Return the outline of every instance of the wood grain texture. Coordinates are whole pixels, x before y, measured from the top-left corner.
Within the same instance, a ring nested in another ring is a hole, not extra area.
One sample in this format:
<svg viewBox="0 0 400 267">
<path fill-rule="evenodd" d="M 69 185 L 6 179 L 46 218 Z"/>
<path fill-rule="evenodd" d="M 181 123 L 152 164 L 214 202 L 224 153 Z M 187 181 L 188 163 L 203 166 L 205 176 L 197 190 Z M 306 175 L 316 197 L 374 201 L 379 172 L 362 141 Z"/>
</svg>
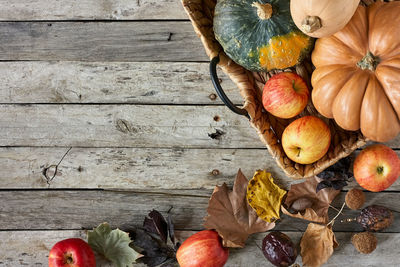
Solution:
<svg viewBox="0 0 400 267">
<path fill-rule="evenodd" d="M 264 148 L 255 131 L 245 117 L 234 114 L 224 106 L 180 106 L 136 105 L 0 105 L 0 126 L 2 130 L 0 134 L 0 145 L 5 146 L 65 146 L 102 147 L 196 147 L 204 148 L 213 147 L 235 148 L 239 147 Z M 213 135 L 214 139 L 208 135 L 218 131 L 219 134 Z"/>
<path fill-rule="evenodd" d="M 0 62 L 0 136 L 0 234 L 0 266 L 47 266 L 48 251 L 57 241 L 72 237 L 86 238 L 86 231 L 104 221 L 110 222 L 112 226 L 128 229 L 142 224 L 143 218 L 154 207 L 165 214 L 173 205 L 172 214 L 181 240 L 194 232 L 188 230 L 201 230 L 209 198 L 215 184 L 227 183 L 231 185 L 239 166 L 249 179 L 255 169 L 266 168 L 272 171 L 281 186 L 287 187 L 290 182 L 276 165 L 247 120 L 232 113 L 217 100 L 212 100 L 209 96 L 214 93 L 208 74 L 207 56 L 178 0 L 48 0 L 0 0 L 0 21 L 16 21 L 12 22 L 0 22 L 0 61 L 27 60 L 19 62 Z M 379 241 L 377 250 L 369 255 L 359 255 L 349 241 L 353 232 L 363 230 L 355 223 L 335 223 L 334 228 L 340 246 L 325 266 L 399 266 L 398 254 L 400 225 L 396 223 L 400 218 L 400 194 L 396 192 L 367 193 L 367 205 L 380 204 L 395 210 L 395 223 L 383 233 L 376 233 Z M 258 248 L 265 234 L 258 234 L 251 237 L 246 248 L 231 251 L 227 266 L 246 267 L 270 266 Z M 283 216 L 275 230 L 283 230 L 298 244 L 307 222 Z M 224 89 L 236 104 L 243 103 L 235 85 L 220 72 Z M 73 146 L 61 163 L 53 180 L 47 182 L 44 173 L 50 176 L 55 173 L 54 168 L 70 146 Z M 142 21 L 104 22 L 89 20 L 177 20 L 186 21 Z M 354 218 L 359 212 L 345 209 L 343 218 Z M 344 192 L 331 205 L 338 207 L 344 202 Z M 400 148 L 400 137 L 387 144 L 394 148 Z M 215 140 L 208 135 L 218 131 L 224 133 Z M 99 257 L 97 266 L 112 267 Z M 400 190 L 399 180 L 389 190 Z M 102 188 L 108 190 L 72 190 L 77 188 L 93 189 Z M 68 22 L 64 20 L 81 20 L 81 22 Z M 32 22 L 16 22 L 28 19 Z M 355 185 L 354 180 L 347 189 Z M 331 217 L 337 212 L 331 210 Z M 32 190 L 48 188 L 52 190 Z M 33 20 L 52 20 L 39 22 Z"/>
<path fill-rule="evenodd" d="M 269 170 L 282 185 L 287 186 L 291 180 L 286 177 L 270 156 L 266 149 L 254 149 L 250 150 L 236 149 L 181 149 L 115 148 L 74 148 L 69 151 L 57 169 L 57 174 L 48 185 L 47 180 L 55 174 L 55 167 L 68 149 L 64 148 L 0 148 L 0 188 L 64 188 L 147 189 L 213 189 L 216 184 L 226 183 L 232 185 L 238 169 L 242 168 L 243 173 L 250 179 L 256 169 L 264 168 Z M 47 178 L 43 173 L 47 172 Z"/>
<path fill-rule="evenodd" d="M 9 267 L 25 265 L 30 266 L 47 266 L 47 259 L 49 251 L 54 244 L 59 241 L 68 238 L 79 238 L 86 239 L 86 235 L 85 231 L 22 231 L 16 232 L 11 231 L 9 232 L 0 232 L 0 237 L 3 246 L 0 252 L 0 266 L 5 267 Z M 358 253 L 353 246 L 350 241 L 352 233 L 346 232 L 336 232 L 335 235 L 339 244 L 333 255 L 324 266 L 330 267 L 345 266 L 361 266 L 365 267 L 386 266 L 397 266 L 398 262 L 398 248 L 400 245 L 400 234 L 376 233 L 378 244 L 377 248 L 373 253 L 366 255 Z M 245 248 L 241 249 L 230 249 L 230 255 L 226 267 L 258 267 L 260 266 L 273 267 L 264 257 L 261 251 L 257 248 L 256 244 L 260 245 L 265 235 L 264 233 L 252 235 L 249 239 Z M 303 233 L 285 232 L 295 243 L 299 243 Z M 195 232 L 187 231 L 179 231 L 177 234 L 178 239 L 182 241 Z M 100 257 L 96 257 L 97 261 L 97 267 L 111 267 L 111 264 L 109 264 Z M 295 262 L 301 264 L 301 257 L 299 256 Z M 143 265 L 136 264 L 137 267 L 142 267 Z"/>
<path fill-rule="evenodd" d="M 33 230 L 38 229 L 54 230 L 59 229 L 90 229 L 101 222 L 109 222 L 112 226 L 124 229 L 141 225 L 146 214 L 154 208 L 165 214 L 171 208 L 177 230 L 202 230 L 203 219 L 206 214 L 207 204 L 213 190 L 203 190 L 189 195 L 187 190 L 159 190 L 155 192 L 134 191 L 130 192 L 124 192 L 92 190 L 77 191 L 61 190 L 34 190 L 32 191 L 0 191 L 0 217 L 2 222 L 0 230 L 27 229 Z M 373 204 L 382 205 L 394 210 L 395 223 L 400 219 L 400 194 L 391 192 L 378 193 L 366 193 L 366 206 Z M 281 215 L 282 220 L 277 224 L 275 230 L 288 231 L 304 231 L 307 226 L 307 221 L 291 218 Z M 341 223 L 337 221 L 334 225 L 334 231 L 361 231 L 362 227 L 355 222 L 349 223 Z M 355 218 L 360 212 L 345 209 L 344 215 L 338 219 Z M 345 193 L 341 193 L 332 204 L 335 207 L 340 207 L 344 201 Z M 400 232 L 400 224 L 394 223 L 384 232 Z M 331 209 L 331 219 L 337 212 Z"/>
<path fill-rule="evenodd" d="M 196 35 L 190 22 L 184 21 L 170 22 L 172 21 L 154 22 L 139 21 L 139 22 L 32 22 L 0 22 L 0 60 L 38 60 L 42 61 L 51 60 L 104 61 L 121 61 L 125 62 L 134 61 L 144 61 L 148 62 L 161 61 L 209 61 L 200 40 Z"/>
<path fill-rule="evenodd" d="M 46 1 L 40 0 L 0 0 L 0 16 L 1 20 L 7 20 L 11 21 L 22 20 L 109 20 L 156 19 L 188 19 L 179 0 L 87 0 L 83 1 L 67 0 L 57 1 L 59 0 L 50 0 Z"/>
<path fill-rule="evenodd" d="M 250 125 L 246 118 L 233 113 L 224 106 L 183 106 L 135 105 L 0 105 L 0 129 L 0 146 L 57 146 L 106 147 L 156 147 L 169 148 L 174 147 L 191 148 L 264 148 L 256 132 Z M 393 147 L 400 147 L 400 136 L 388 144 Z"/>
<path fill-rule="evenodd" d="M 294 181 L 286 176 L 271 157 L 266 149 L 183 149 L 179 148 L 165 149 L 143 148 L 72 148 L 66 155 L 57 169 L 57 175 L 54 176 L 56 170 L 55 167 L 69 148 L 29 148 L 25 147 L 7 148 L 2 147 L 0 151 L 0 189 L 64 188 L 73 189 L 83 188 L 90 189 L 151 190 L 156 189 L 183 189 L 187 190 L 200 189 L 213 189 L 216 184 L 226 183 L 232 186 L 239 167 L 249 180 L 257 169 L 265 169 L 272 173 L 276 183 L 288 190 L 291 183 L 300 181 Z M 400 178 L 388 190 L 400 190 Z M 349 187 L 356 186 L 354 179 L 350 182 Z"/>
<path fill-rule="evenodd" d="M 133 103 L 174 104 L 222 104 L 217 96 L 211 82 L 208 63 L 188 63 L 145 62 L 139 63 L 105 62 L 27 62 L 0 62 L 0 103 Z M 224 90 L 234 104 L 242 104 L 243 100 L 238 89 L 229 78 L 220 71 L 220 80 Z"/>
</svg>

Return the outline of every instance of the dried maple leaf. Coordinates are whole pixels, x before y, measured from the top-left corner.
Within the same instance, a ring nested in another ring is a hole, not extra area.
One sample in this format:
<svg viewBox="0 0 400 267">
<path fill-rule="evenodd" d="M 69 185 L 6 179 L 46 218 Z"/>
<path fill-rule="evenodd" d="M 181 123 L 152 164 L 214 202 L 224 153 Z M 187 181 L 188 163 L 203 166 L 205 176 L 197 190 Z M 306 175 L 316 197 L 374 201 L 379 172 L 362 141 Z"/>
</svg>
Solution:
<svg viewBox="0 0 400 267">
<path fill-rule="evenodd" d="M 334 249 L 338 246 L 335 236 L 332 230 L 332 226 L 330 224 L 329 226 L 311 223 L 310 223 L 307 228 L 300 242 L 302 261 L 305 266 L 314 267 L 318 267 L 325 263 L 330 258 L 333 253 Z"/>
<path fill-rule="evenodd" d="M 246 198 L 246 193 L 248 181 L 241 171 L 239 170 L 233 187 L 233 191 L 230 191 L 225 183 L 221 186 L 216 186 L 210 199 L 208 208 L 207 209 L 208 214 L 205 219 L 204 227 L 208 229 L 215 229 L 223 239 L 223 245 L 226 247 L 245 247 L 245 242 L 250 234 L 260 232 L 264 232 L 271 229 L 276 225 L 273 223 L 268 223 L 258 217 L 256 213 L 249 205 Z"/>
<path fill-rule="evenodd" d="M 302 183 L 292 185 L 288 193 L 284 203 L 281 208 L 283 213 L 288 215 L 294 217 L 320 223 L 327 223 L 329 219 L 328 216 L 328 211 L 330 204 L 335 197 L 340 193 L 340 190 L 335 190 L 332 188 L 326 188 L 316 193 L 316 188 L 321 179 L 315 176 L 308 179 Z M 299 201 L 304 201 L 306 198 L 310 204 L 311 203 L 310 207 L 307 207 L 303 210 L 294 210 L 294 213 L 289 211 L 294 204 Z"/>
<path fill-rule="evenodd" d="M 282 199 L 285 195 L 286 191 L 282 189 L 274 183 L 271 174 L 266 172 L 265 170 L 261 171 L 260 170 L 255 173 L 253 177 L 250 181 L 247 188 L 247 200 L 251 207 L 255 210 L 259 217 L 268 222 L 272 222 L 280 218 L 280 208 Z"/>
</svg>

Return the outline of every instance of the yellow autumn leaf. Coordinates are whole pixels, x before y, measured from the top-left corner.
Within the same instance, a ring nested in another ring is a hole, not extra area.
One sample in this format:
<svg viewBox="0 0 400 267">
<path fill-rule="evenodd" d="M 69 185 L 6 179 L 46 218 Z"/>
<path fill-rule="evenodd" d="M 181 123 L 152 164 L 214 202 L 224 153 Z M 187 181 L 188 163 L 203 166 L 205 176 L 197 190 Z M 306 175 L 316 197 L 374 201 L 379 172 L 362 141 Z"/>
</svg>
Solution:
<svg viewBox="0 0 400 267">
<path fill-rule="evenodd" d="M 259 217 L 268 222 L 272 222 L 280 218 L 280 210 L 282 199 L 286 193 L 286 191 L 282 189 L 274 183 L 271 174 L 263 170 L 264 171 L 257 170 L 253 177 L 248 184 L 247 191 L 247 200 L 249 204 L 256 212 Z"/>
</svg>

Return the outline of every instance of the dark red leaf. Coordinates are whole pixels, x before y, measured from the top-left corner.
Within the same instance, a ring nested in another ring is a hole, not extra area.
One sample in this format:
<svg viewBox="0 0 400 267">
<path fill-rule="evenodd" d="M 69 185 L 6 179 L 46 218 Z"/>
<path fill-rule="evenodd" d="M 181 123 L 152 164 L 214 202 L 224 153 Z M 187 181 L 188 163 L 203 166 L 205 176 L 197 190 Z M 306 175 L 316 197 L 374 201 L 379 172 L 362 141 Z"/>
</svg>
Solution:
<svg viewBox="0 0 400 267">
<path fill-rule="evenodd" d="M 329 181 L 323 180 L 325 181 L 321 181 L 320 184 L 319 182 L 316 188 L 316 193 L 317 193 L 321 190 L 327 188 L 332 187 L 332 185 L 331 181 Z"/>
<path fill-rule="evenodd" d="M 143 230 L 141 229 L 135 229 L 134 231 L 130 231 L 129 233 L 133 240 L 133 246 L 141 249 L 140 253 L 148 257 L 165 257 L 165 260 L 167 255 L 164 251 L 165 249 L 162 248 L 157 240 L 153 239 L 151 235 Z"/>
<path fill-rule="evenodd" d="M 175 242 L 174 225 L 172 219 L 171 214 L 168 214 L 168 231 L 170 239 L 174 246 L 175 246 Z"/>
<path fill-rule="evenodd" d="M 167 242 L 168 231 L 168 227 L 167 223 L 162 215 L 158 211 L 153 209 L 148 215 L 148 217 L 145 217 L 143 224 L 143 228 L 147 231 L 151 233 L 157 234 L 166 244 Z"/>
<path fill-rule="evenodd" d="M 136 261 L 139 263 L 143 263 L 147 265 L 149 267 L 154 267 L 158 266 L 163 263 L 167 260 L 167 258 L 166 256 L 150 257 L 145 256 L 140 258 Z"/>
</svg>

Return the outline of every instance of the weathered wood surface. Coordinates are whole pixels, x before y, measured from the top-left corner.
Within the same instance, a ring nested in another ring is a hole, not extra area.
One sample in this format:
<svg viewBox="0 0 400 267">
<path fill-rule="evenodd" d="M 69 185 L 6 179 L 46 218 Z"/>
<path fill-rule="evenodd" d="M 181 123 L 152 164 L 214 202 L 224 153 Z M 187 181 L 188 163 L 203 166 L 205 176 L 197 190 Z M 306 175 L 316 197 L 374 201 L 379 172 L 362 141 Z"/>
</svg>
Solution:
<svg viewBox="0 0 400 267">
<path fill-rule="evenodd" d="M 129 192 L 123 192 L 92 190 L 77 191 L 63 190 L 32 190 L 30 191 L 0 191 L 0 218 L 2 222 L 0 230 L 25 229 L 89 229 L 101 222 L 109 222 L 112 226 L 126 229 L 142 224 L 144 217 L 153 208 L 165 213 L 173 206 L 172 212 L 176 228 L 180 230 L 201 230 L 208 203 L 212 190 L 198 191 L 194 194 L 184 190 L 160 190 L 156 192 L 135 191 Z M 365 206 L 373 204 L 382 205 L 394 210 L 395 222 L 400 220 L 399 209 L 400 194 L 391 192 L 384 192 L 380 193 L 366 193 L 367 200 Z M 283 231 L 304 231 L 307 225 L 306 221 L 282 216 L 282 220 L 277 225 L 275 229 Z M 349 223 L 342 223 L 338 222 L 334 224 L 334 231 L 361 231 L 362 227 L 355 222 Z M 360 212 L 347 209 L 339 219 L 348 218 L 355 218 Z M 345 192 L 342 192 L 331 205 L 335 207 L 340 207 L 344 201 Z M 400 232 L 400 224 L 394 223 L 384 232 Z M 331 218 L 337 212 L 331 209 Z"/>
<path fill-rule="evenodd" d="M 250 150 L 236 149 L 157 149 L 145 148 L 141 149 L 131 148 L 72 148 L 64 158 L 58 168 L 57 174 L 51 182 L 47 180 L 54 175 L 55 167 L 69 148 L 0 148 L 0 188 L 107 188 L 130 189 L 199 189 L 204 188 L 211 189 L 217 184 L 227 183 L 232 184 L 239 167 L 250 179 L 257 168 L 266 168 L 275 175 L 282 184 L 287 186 L 288 180 L 270 156 L 266 149 L 254 149 Z M 47 169 L 47 179 L 44 174 Z"/>
<path fill-rule="evenodd" d="M 93 147 L 167 147 L 232 148 L 264 148 L 256 132 L 250 125 L 246 118 L 233 113 L 224 106 L 169 106 L 147 105 L 0 105 L 0 124 L 2 128 L 0 135 L 0 145 L 5 146 L 70 146 Z M 393 147 L 400 147 L 400 136 L 388 144 Z M 217 132 L 222 133 L 213 138 L 209 135 Z"/>
<path fill-rule="evenodd" d="M 0 60 L 63 60 L 102 61 L 147 61 L 176 61 L 209 61 L 200 40 L 194 32 L 191 23 L 186 21 L 165 21 L 153 22 L 137 21 L 124 23 L 118 22 L 0 22 Z"/>
<path fill-rule="evenodd" d="M 83 1 L 69 0 L 49 0 L 45 1 L 41 0 L 0 0 L 0 19 L 9 21 L 22 20 L 109 20 L 156 19 L 188 19 L 179 0 L 87 0 Z"/>
<path fill-rule="evenodd" d="M 25 266 L 47 266 L 47 259 L 49 251 L 54 244 L 60 240 L 73 237 L 86 239 L 86 231 L 63 231 L 18 231 L 0 232 L 0 236 L 2 247 L 0 251 L 0 266 L 4 267 Z M 399 262 L 398 255 L 398 248 L 400 245 L 400 233 L 376 233 L 378 244 L 377 248 L 373 253 L 366 255 L 358 253 L 353 246 L 350 241 L 352 233 L 348 232 L 336 232 L 335 235 L 340 246 L 335 250 L 333 255 L 324 266 L 330 267 L 345 266 L 361 266 L 365 267 L 388 266 L 397 266 Z M 246 247 L 242 249 L 230 249 L 230 255 L 226 267 L 248 267 L 273 266 L 264 257 L 262 253 L 256 245 L 260 246 L 265 234 L 263 233 L 252 235 L 248 241 Z M 298 232 L 285 232 L 297 245 L 300 241 L 302 233 Z M 183 240 L 194 232 L 188 231 L 177 232 L 177 236 L 179 240 Z M 97 267 L 110 267 L 112 266 L 103 259 L 97 256 Z M 301 258 L 299 255 L 296 262 L 301 265 Z M 138 267 L 143 265 L 136 264 Z"/>
<path fill-rule="evenodd" d="M 11 147 L 7 148 L 0 148 L 0 189 L 35 188 L 82 188 L 95 189 L 99 188 L 108 189 L 134 190 L 165 189 L 213 189 L 215 185 L 225 183 L 232 185 L 238 169 L 241 168 L 243 173 L 250 179 L 256 169 L 265 169 L 272 173 L 276 183 L 287 189 L 291 183 L 296 182 L 286 176 L 271 157 L 266 149 L 184 149 L 180 148 L 170 149 L 136 148 L 73 148 L 68 152 L 69 148 L 38 147 L 34 148 L 20 147 Z M 391 186 L 389 190 L 400 190 L 400 179 Z M 55 166 L 62 160 L 57 169 L 57 175 L 50 181 L 55 172 Z M 349 186 L 356 186 L 354 179 Z"/>
<path fill-rule="evenodd" d="M 208 147 L 233 148 L 239 147 L 254 148 L 264 148 L 263 144 L 259 140 L 255 130 L 250 125 L 245 117 L 234 114 L 224 106 L 169 106 L 147 105 L 0 105 L 0 124 L 2 128 L 0 135 L 0 145 L 5 146 L 61 146 L 108 147 L 197 147 L 204 148 Z M 209 135 L 218 131 L 223 132 L 220 136 L 213 139 Z"/>
<path fill-rule="evenodd" d="M 65 0 L 0 0 L 0 62 L 0 85 L 0 177 L 0 266 L 47 266 L 47 255 L 52 245 L 62 239 L 72 237 L 85 238 L 85 232 L 78 229 L 89 229 L 104 221 L 126 229 L 141 224 L 144 217 L 153 207 L 165 213 L 172 207 L 177 229 L 186 230 L 180 233 L 183 238 L 193 233 L 187 230 L 201 230 L 209 198 L 215 184 L 227 183 L 231 185 L 239 167 L 250 178 L 255 169 L 265 168 L 271 171 L 281 185 L 287 188 L 290 182 L 276 165 L 246 119 L 232 113 L 214 97 L 214 90 L 209 79 L 207 57 L 201 44 L 185 14 L 179 0 L 89 0 L 85 1 Z M 334 226 L 340 246 L 326 266 L 397 266 L 400 225 L 395 223 L 383 233 L 378 233 L 379 244 L 377 250 L 369 255 L 359 255 L 349 242 L 352 231 L 362 230 L 356 223 L 342 223 L 338 220 Z M 231 250 L 228 266 L 270 266 L 254 243 L 260 243 L 265 234 L 252 236 L 244 250 Z M 367 205 L 380 204 L 394 209 L 395 221 L 399 220 L 399 200 L 400 180 L 390 188 L 391 192 L 367 193 Z M 303 221 L 284 216 L 275 229 L 285 231 L 297 243 L 308 224 Z M 220 72 L 223 87 L 234 103 L 241 104 L 242 100 L 235 85 Z M 73 147 L 59 165 L 57 175 L 50 181 L 56 165 L 71 146 Z M 345 209 L 343 218 L 354 218 L 358 212 Z M 331 204 L 337 208 L 343 203 L 344 192 Z M 208 135 L 219 130 L 224 132 L 218 139 L 211 139 Z M 109 22 L 92 20 L 160 20 L 156 21 L 139 21 Z M 388 144 L 394 148 L 400 148 L 400 137 Z M 98 266 L 111 267 L 102 260 Z M 346 190 L 355 185 L 354 180 Z"/>
<path fill-rule="evenodd" d="M 20 61 L 18 62 L 0 62 L 0 103 L 136 103 L 145 104 L 149 103 L 156 104 L 221 104 L 211 83 L 208 63 L 199 63 L 145 62 L 139 63 L 107 62 L 38 62 Z M 244 103 L 238 89 L 229 78 L 220 71 L 219 76 L 225 92 L 235 104 Z"/>
</svg>

